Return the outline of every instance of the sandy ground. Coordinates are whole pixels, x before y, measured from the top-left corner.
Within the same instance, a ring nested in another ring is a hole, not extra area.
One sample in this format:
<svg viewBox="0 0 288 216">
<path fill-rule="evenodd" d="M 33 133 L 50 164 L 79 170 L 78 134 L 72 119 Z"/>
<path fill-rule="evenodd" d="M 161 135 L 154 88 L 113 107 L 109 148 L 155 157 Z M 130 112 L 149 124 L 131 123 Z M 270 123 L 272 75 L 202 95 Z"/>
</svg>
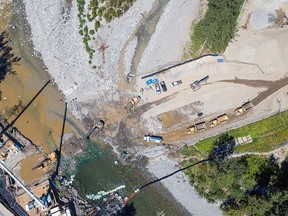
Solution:
<svg viewBox="0 0 288 216">
<path fill-rule="evenodd" d="M 169 62 L 180 61 L 183 54 L 183 50 L 186 44 L 189 40 L 191 25 L 192 21 L 196 18 L 199 5 L 199 1 L 195 0 L 184 1 L 182 0 L 171 0 L 168 4 L 157 25 L 155 32 L 152 36 L 147 47 L 146 48 L 141 59 L 137 72 L 137 75 L 149 72 L 154 69 Z"/>
<path fill-rule="evenodd" d="M 234 110 L 248 100 L 253 100 L 261 103 L 255 107 L 249 118 L 240 121 L 232 124 L 240 126 L 251 121 L 251 117 L 255 121 L 263 116 L 268 116 L 280 110 L 274 104 L 273 99 L 261 101 L 256 100 L 259 93 L 267 91 L 264 98 L 272 94 L 277 94 L 282 95 L 281 102 L 281 111 L 288 108 L 285 102 L 287 99 L 287 88 L 272 88 L 273 82 L 279 86 L 279 82 L 283 82 L 281 86 L 288 84 L 287 79 L 283 79 L 288 75 L 287 69 L 288 65 L 286 60 L 288 56 L 287 48 L 288 48 L 287 38 L 288 34 L 287 28 L 280 29 L 272 26 L 268 29 L 256 29 L 248 23 L 248 29 L 240 28 L 238 35 L 225 52 L 223 57 L 225 61 L 224 63 L 217 63 L 217 59 L 223 58 L 221 57 L 207 57 L 172 69 L 162 74 L 145 79 L 137 78 L 137 89 L 141 88 L 145 89 L 142 95 L 143 100 L 141 104 L 163 100 L 163 102 L 154 106 L 142 115 L 142 122 L 146 127 L 147 133 L 164 133 L 162 123 L 159 118 L 160 114 L 174 110 L 186 116 L 186 121 L 181 121 L 183 127 L 187 127 L 200 121 L 209 120 L 216 117 L 221 114 L 227 113 L 233 114 Z M 168 90 L 157 95 L 155 89 L 147 91 L 145 81 L 151 78 L 157 78 L 166 82 Z M 260 3 L 258 1 L 256 5 L 247 4 L 240 19 L 240 26 L 244 25 L 247 20 L 248 15 L 259 7 Z M 206 76 L 209 75 L 208 84 L 201 87 L 198 91 L 194 91 L 190 88 L 189 84 Z M 170 89 L 170 83 L 177 80 L 183 80 L 182 84 Z M 201 112 L 205 115 L 200 119 L 196 116 L 197 112 Z M 190 108 L 182 110 L 178 108 L 191 104 Z M 225 131 L 227 126 L 221 129 L 215 128 L 215 131 Z M 197 109 L 193 108 L 194 103 L 198 103 Z M 278 8 L 280 4 L 274 4 L 274 9 Z M 259 108 L 263 106 L 266 110 Z M 276 97 L 271 95 L 272 98 Z"/>
<path fill-rule="evenodd" d="M 156 7 L 158 1 L 154 0 L 142 2 L 138 1 L 134 4 L 126 14 L 119 19 L 114 20 L 99 31 L 92 45 L 96 51 L 93 63 L 98 66 L 96 70 L 91 69 L 91 67 L 88 63 L 88 56 L 81 41 L 83 40 L 78 33 L 78 27 L 77 6 L 74 1 L 69 16 L 67 10 L 63 15 L 62 8 L 65 8 L 66 0 L 56 1 L 51 3 L 43 0 L 36 3 L 29 0 L 25 0 L 28 21 L 32 27 L 32 31 L 34 46 L 35 50 L 41 54 L 48 71 L 52 76 L 70 103 L 70 107 L 76 116 L 81 117 L 81 110 L 76 103 L 72 103 L 71 101 L 85 102 L 94 100 L 106 102 L 119 100 L 119 95 L 117 85 L 118 81 L 126 79 L 117 73 L 118 67 L 119 55 L 126 44 L 130 44 L 124 49 L 125 56 L 126 74 L 130 64 L 127 60 L 133 56 L 135 44 L 136 43 L 134 34 L 143 18 L 142 14 L 148 14 L 152 6 Z M 153 35 L 143 56 L 144 61 L 139 68 L 140 72 L 150 69 L 143 66 L 147 61 L 151 61 L 151 53 L 157 42 L 157 57 L 154 62 L 150 62 L 149 66 L 153 68 L 161 64 L 180 59 L 185 44 L 188 40 L 191 23 L 197 11 L 198 2 L 194 0 L 187 1 L 181 0 L 182 1 L 171 0 L 167 5 Z M 103 44 L 106 48 L 103 55 L 100 48 Z M 167 44 L 159 41 L 167 41 L 171 41 Z M 160 39 L 164 34 L 165 40 Z M 186 14 L 181 18 L 179 18 L 181 14 Z M 179 40 L 173 40 L 176 36 Z M 42 43 L 44 39 L 47 43 Z M 173 49 L 173 53 L 168 51 Z"/>
</svg>

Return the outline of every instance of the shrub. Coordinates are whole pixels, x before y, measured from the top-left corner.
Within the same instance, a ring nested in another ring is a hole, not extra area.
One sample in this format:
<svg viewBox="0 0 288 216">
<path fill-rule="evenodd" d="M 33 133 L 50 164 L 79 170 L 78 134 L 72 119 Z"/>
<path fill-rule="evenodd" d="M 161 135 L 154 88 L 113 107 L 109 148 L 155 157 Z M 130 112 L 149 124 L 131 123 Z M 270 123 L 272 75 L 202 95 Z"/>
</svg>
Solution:
<svg viewBox="0 0 288 216">
<path fill-rule="evenodd" d="M 92 29 L 89 31 L 90 35 L 94 35 L 95 31 Z"/>
<path fill-rule="evenodd" d="M 231 40 L 235 36 L 237 24 L 237 19 L 239 15 L 243 0 L 209 0 L 208 9 L 203 19 L 198 22 L 195 26 L 193 30 L 192 37 L 192 52 L 194 53 L 203 47 L 207 52 L 220 53 L 224 51 Z"/>
</svg>

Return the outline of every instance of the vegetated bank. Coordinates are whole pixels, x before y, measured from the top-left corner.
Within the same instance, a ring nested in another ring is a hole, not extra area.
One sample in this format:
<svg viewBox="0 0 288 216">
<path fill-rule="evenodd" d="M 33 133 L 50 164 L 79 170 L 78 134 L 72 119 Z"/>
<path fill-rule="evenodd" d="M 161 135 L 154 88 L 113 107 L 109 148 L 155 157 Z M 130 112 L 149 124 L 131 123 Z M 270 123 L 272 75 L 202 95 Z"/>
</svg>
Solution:
<svg viewBox="0 0 288 216">
<path fill-rule="evenodd" d="M 225 215 L 257 215 L 261 216 L 266 215 L 288 215 L 288 183 L 286 179 L 288 178 L 288 160 L 286 159 L 279 164 L 273 155 L 268 158 L 262 156 L 248 155 L 243 156 L 232 158 L 230 157 L 223 160 L 217 160 L 215 159 L 208 163 L 202 163 L 186 171 L 191 183 L 200 195 L 205 198 L 210 202 L 221 202 L 221 208 Z M 210 159 L 212 153 L 217 149 L 221 149 L 221 153 L 226 152 L 228 144 L 234 146 L 235 142 L 234 137 L 227 134 L 221 134 L 212 144 L 213 151 L 210 151 Z M 198 157 L 185 162 L 183 165 L 184 166 L 206 157 L 198 155 Z M 192 156 L 186 151 L 186 156 Z M 233 149 L 230 149 L 230 155 Z"/>
<path fill-rule="evenodd" d="M 221 202 L 221 208 L 226 215 L 288 215 L 288 198 L 287 194 L 288 188 L 287 180 L 288 167 L 287 158 L 279 165 L 272 156 L 268 159 L 263 156 L 249 155 L 240 157 L 230 158 L 220 163 L 214 163 L 202 164 L 187 171 L 186 173 L 190 179 L 190 181 L 200 195 L 204 197 L 210 202 Z M 288 125 L 288 111 L 284 111 L 261 121 L 244 126 L 230 131 L 228 136 L 230 140 L 235 142 L 235 138 L 251 136 L 253 142 L 234 146 L 234 152 L 239 153 L 267 152 L 287 144 Z M 186 162 L 189 163 L 206 158 L 212 151 L 215 146 L 228 141 L 222 134 L 199 142 L 195 146 L 185 147 L 180 151 L 185 157 L 193 159 Z M 184 162 L 183 166 L 188 165 Z"/>
<path fill-rule="evenodd" d="M 89 64 L 92 64 L 93 53 L 96 51 L 89 45 L 89 41 L 91 41 L 91 39 L 95 40 L 95 35 L 99 28 L 104 25 L 110 23 L 113 19 L 121 16 L 131 7 L 135 0 L 89 0 L 87 2 L 87 4 L 85 0 L 77 0 L 78 14 L 79 22 L 80 24 L 79 29 L 79 33 L 83 38 L 83 42 L 85 46 L 86 50 L 89 55 Z M 94 70 L 97 66 L 93 66 Z"/>
<path fill-rule="evenodd" d="M 280 147 L 286 145 L 288 140 L 287 136 L 288 132 L 288 111 L 285 111 L 265 119 L 242 127 L 229 131 L 228 133 L 235 138 L 245 137 L 249 136 L 252 138 L 252 142 L 248 143 L 244 143 L 236 146 L 234 150 L 235 153 L 256 152 L 268 152 Z M 207 155 L 211 150 L 214 142 L 218 139 L 220 135 L 200 141 L 194 146 L 182 148 L 183 154 L 192 154 L 192 152 L 194 156 L 201 154 L 195 149 L 198 149 L 202 152 Z"/>
<path fill-rule="evenodd" d="M 192 30 L 191 39 L 192 43 L 190 48 L 191 50 L 192 56 L 197 56 L 207 52 L 216 53 L 221 53 L 225 50 L 229 43 L 234 37 L 237 30 L 237 20 L 241 10 L 244 0 L 208 0 L 208 9 L 204 17 L 194 26 Z"/>
</svg>

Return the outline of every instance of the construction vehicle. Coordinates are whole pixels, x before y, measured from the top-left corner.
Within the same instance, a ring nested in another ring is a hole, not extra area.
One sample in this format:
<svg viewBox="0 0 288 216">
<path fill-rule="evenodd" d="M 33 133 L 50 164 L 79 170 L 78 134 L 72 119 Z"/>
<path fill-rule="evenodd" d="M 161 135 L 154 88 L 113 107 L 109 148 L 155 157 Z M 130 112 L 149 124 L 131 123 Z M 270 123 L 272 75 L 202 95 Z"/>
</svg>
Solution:
<svg viewBox="0 0 288 216">
<path fill-rule="evenodd" d="M 218 125 L 218 120 L 216 119 L 212 119 L 209 123 L 210 128 L 211 127 L 214 127 Z"/>
<path fill-rule="evenodd" d="M 163 138 L 159 136 L 148 135 L 144 135 L 144 141 L 149 142 L 162 143 L 163 142 Z"/>
<path fill-rule="evenodd" d="M 203 130 L 207 128 L 207 126 L 205 122 L 206 121 L 195 124 L 195 127 L 197 131 Z"/>
<path fill-rule="evenodd" d="M 202 122 L 201 122 L 187 128 L 186 131 L 187 134 L 194 134 L 195 132 L 203 130 L 207 128 L 206 122 L 204 121 Z"/>
<path fill-rule="evenodd" d="M 192 126 L 191 126 L 186 129 L 186 133 L 189 134 L 194 134 L 196 131 L 196 129 L 194 125 Z"/>
<path fill-rule="evenodd" d="M 229 119 L 226 113 L 224 114 L 223 114 L 217 117 L 217 120 L 219 124 L 224 123 L 229 120 Z"/>
<path fill-rule="evenodd" d="M 34 170 L 38 168 L 43 169 L 51 164 L 52 164 L 57 161 L 58 158 L 56 153 L 55 151 L 50 153 L 45 157 L 45 159 L 43 160 L 31 169 Z"/>
<path fill-rule="evenodd" d="M 244 108 L 242 107 L 240 107 L 235 110 L 235 114 L 238 116 L 243 114 L 244 112 Z"/>
<path fill-rule="evenodd" d="M 126 104 L 125 104 L 124 108 L 127 110 L 129 110 L 133 108 L 136 104 L 138 104 L 141 99 L 141 97 L 139 96 L 134 97 L 133 99 L 129 100 L 130 101 Z"/>
<path fill-rule="evenodd" d="M 202 80 L 197 80 L 191 84 L 190 83 L 190 87 L 194 90 L 192 91 L 195 91 L 201 88 L 202 85 L 207 84 L 207 82 L 209 78 L 209 76 L 207 76 L 201 79 Z"/>
<path fill-rule="evenodd" d="M 99 133 L 102 129 L 105 123 L 103 120 L 99 120 L 101 121 L 98 121 L 86 135 L 85 138 L 87 140 L 89 140 L 92 133 L 94 132 L 94 135 Z"/>
<path fill-rule="evenodd" d="M 245 103 L 240 107 L 238 107 L 235 111 L 236 115 L 238 116 L 243 114 L 244 112 L 249 110 L 253 108 L 253 105 L 251 101 L 249 101 Z"/>
</svg>

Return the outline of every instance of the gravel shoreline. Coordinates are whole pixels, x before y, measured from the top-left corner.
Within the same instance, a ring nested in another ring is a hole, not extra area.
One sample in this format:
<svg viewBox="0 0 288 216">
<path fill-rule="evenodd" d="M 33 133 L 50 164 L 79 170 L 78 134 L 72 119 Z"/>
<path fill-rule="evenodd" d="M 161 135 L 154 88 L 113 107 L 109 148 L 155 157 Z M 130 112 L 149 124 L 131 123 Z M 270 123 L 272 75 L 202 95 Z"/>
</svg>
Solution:
<svg viewBox="0 0 288 216">
<path fill-rule="evenodd" d="M 219 204 L 212 204 L 208 203 L 204 198 L 200 198 L 194 188 L 189 184 L 189 180 L 187 176 L 182 172 L 180 172 L 168 178 L 161 181 L 166 188 L 171 192 L 175 199 L 193 215 L 197 216 L 210 215 L 216 215 L 214 216 L 223 215 L 219 208 Z M 153 173 L 158 179 L 177 170 L 177 165 L 175 161 L 164 155 L 150 159 L 147 167 L 149 172 Z"/>
</svg>

